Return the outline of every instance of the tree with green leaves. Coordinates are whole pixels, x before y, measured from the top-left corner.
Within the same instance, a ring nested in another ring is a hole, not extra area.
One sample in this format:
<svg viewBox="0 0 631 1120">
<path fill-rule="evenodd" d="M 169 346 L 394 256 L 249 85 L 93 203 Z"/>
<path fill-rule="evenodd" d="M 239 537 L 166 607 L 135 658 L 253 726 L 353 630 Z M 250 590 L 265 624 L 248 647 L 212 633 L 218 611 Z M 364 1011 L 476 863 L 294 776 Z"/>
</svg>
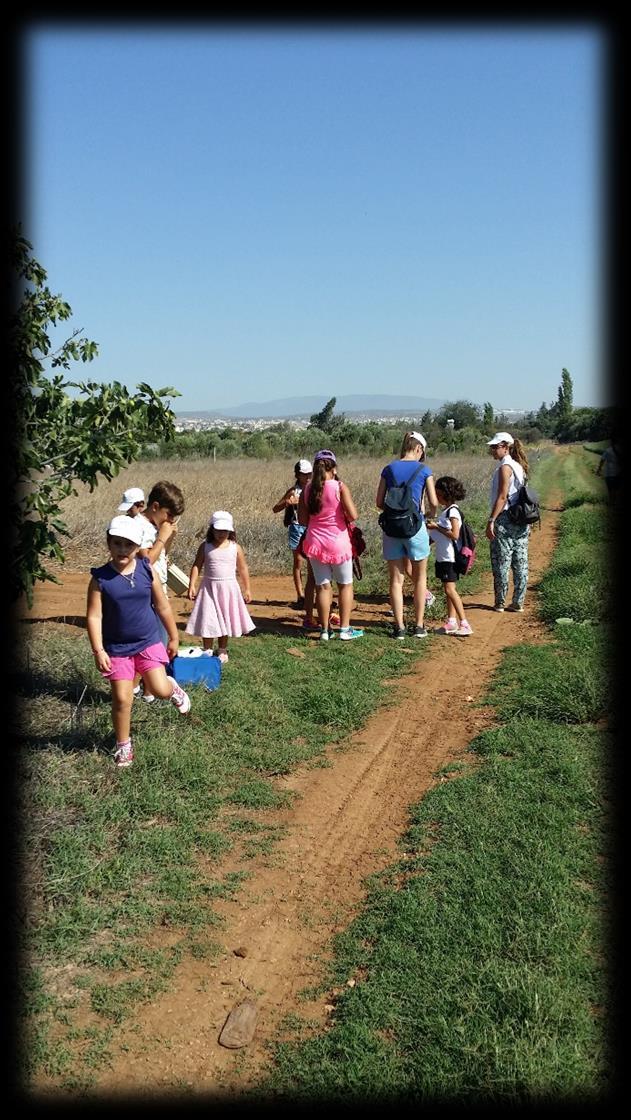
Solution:
<svg viewBox="0 0 631 1120">
<path fill-rule="evenodd" d="M 334 415 L 334 411 L 336 402 L 336 397 L 332 397 L 325 405 L 322 410 L 318 413 L 311 415 L 308 428 L 316 428 L 328 434 L 332 434 L 344 424 L 345 420 L 345 414 Z"/>
<path fill-rule="evenodd" d="M 58 370 L 70 370 L 72 361 L 90 362 L 98 355 L 98 346 L 77 330 L 56 349 L 52 349 L 50 330 L 71 317 L 71 306 L 47 287 L 47 272 L 32 256 L 32 246 L 17 228 L 11 238 L 11 263 L 16 283 L 10 323 L 9 340 L 14 379 L 9 418 L 14 444 L 11 457 L 12 493 L 10 504 L 11 557 L 10 562 L 10 596 L 14 599 L 25 593 L 30 605 L 35 581 L 59 580 L 45 568 L 46 559 L 64 562 L 63 538 L 69 536 L 62 514 L 63 501 L 76 491 L 73 483 L 80 481 L 94 490 L 100 476 L 110 481 L 122 467 L 137 458 L 145 442 L 174 439 L 174 415 L 164 398 L 180 396 L 174 388 L 155 389 L 142 382 L 132 394 L 120 382 L 69 381 Z"/>
<path fill-rule="evenodd" d="M 447 402 L 435 416 L 435 419 L 443 428 L 446 424 L 448 419 L 454 419 L 454 429 L 479 426 L 480 422 L 480 411 L 479 407 L 466 400 L 461 400 L 453 402 Z"/>
<path fill-rule="evenodd" d="M 492 404 L 489 402 L 485 402 L 483 406 L 483 414 L 482 421 L 484 428 L 490 432 L 492 432 L 494 425 L 494 412 Z"/>
<path fill-rule="evenodd" d="M 564 426 L 570 419 L 573 409 L 573 384 L 572 379 L 567 369 L 563 368 L 562 373 L 562 379 L 558 391 L 556 415 L 560 426 Z"/>
</svg>

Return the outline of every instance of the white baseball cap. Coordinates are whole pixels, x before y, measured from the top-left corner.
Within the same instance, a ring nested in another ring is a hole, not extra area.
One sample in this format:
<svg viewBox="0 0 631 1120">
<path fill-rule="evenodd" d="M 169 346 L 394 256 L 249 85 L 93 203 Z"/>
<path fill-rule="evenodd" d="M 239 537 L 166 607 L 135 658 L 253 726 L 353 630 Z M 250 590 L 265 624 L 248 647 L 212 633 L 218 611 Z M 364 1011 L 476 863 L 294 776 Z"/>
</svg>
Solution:
<svg viewBox="0 0 631 1120">
<path fill-rule="evenodd" d="M 419 442 L 422 446 L 425 451 L 427 444 L 425 437 L 420 433 L 416 431 L 411 431 L 410 435 Z"/>
<path fill-rule="evenodd" d="M 143 526 L 139 523 L 141 519 L 130 517 L 126 515 L 120 515 L 114 517 L 110 522 L 107 529 L 109 535 L 120 537 L 130 541 L 139 546 L 143 538 Z"/>
<path fill-rule="evenodd" d="M 504 443 L 511 445 L 514 443 L 513 436 L 506 432 L 499 432 L 494 435 L 491 440 L 487 441 L 487 446 L 492 446 Z"/>
<path fill-rule="evenodd" d="M 298 472 L 307 474 L 312 472 L 312 465 L 310 461 L 305 459 L 301 459 L 298 463 Z"/>
<path fill-rule="evenodd" d="M 123 499 L 121 503 L 117 508 L 120 511 L 126 511 L 130 509 L 132 505 L 145 500 L 145 496 L 143 490 L 140 488 L 130 488 L 125 491 L 123 495 Z"/>
<path fill-rule="evenodd" d="M 210 526 L 219 530 L 234 531 L 234 524 L 232 516 L 229 512 L 220 510 L 214 512 L 210 520 Z"/>
</svg>

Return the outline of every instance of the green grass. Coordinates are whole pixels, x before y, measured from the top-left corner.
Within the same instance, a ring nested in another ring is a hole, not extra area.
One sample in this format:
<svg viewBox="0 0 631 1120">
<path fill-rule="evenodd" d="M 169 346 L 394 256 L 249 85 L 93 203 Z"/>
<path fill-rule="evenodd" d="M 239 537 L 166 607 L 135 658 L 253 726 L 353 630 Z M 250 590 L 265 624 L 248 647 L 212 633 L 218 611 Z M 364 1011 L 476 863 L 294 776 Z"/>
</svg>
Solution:
<svg viewBox="0 0 631 1120">
<path fill-rule="evenodd" d="M 406 673 L 427 648 L 406 655 L 378 629 L 353 646 L 304 644 L 306 661 L 286 654 L 295 639 L 262 634 L 234 644 L 229 670 L 217 692 L 194 689 L 192 716 L 183 721 L 169 704 L 133 705 L 133 733 L 136 761 L 131 771 L 113 768 L 109 690 L 94 669 L 86 640 L 49 635 L 23 649 L 23 663 L 17 667 L 25 745 L 20 785 L 20 811 L 25 822 L 21 871 L 25 884 L 24 905 L 31 913 L 24 945 L 28 965 L 22 978 L 27 1043 L 24 1047 L 25 1079 L 43 1071 L 70 1084 L 84 1085 L 89 1078 L 94 1052 L 74 1037 L 75 1022 L 86 1016 L 94 1029 L 121 1024 L 139 1003 L 150 999 L 169 982 L 176 963 L 186 954 L 213 951 L 206 934 L 220 931 L 214 900 L 235 895 L 256 857 L 269 858 L 283 830 L 267 818 L 288 803 L 291 795 L 278 790 L 276 779 L 301 763 L 322 765 L 325 746 L 343 741 L 388 696 L 382 681 Z M 175 943 L 165 951 L 146 947 L 153 930 L 166 930 Z M 242 861 L 242 870 L 224 876 L 221 860 L 229 853 Z M 58 962 L 70 967 L 62 991 L 54 981 Z M 77 702 L 82 693 L 81 718 L 77 718 Z"/>
<path fill-rule="evenodd" d="M 611 737 L 596 724 L 609 713 L 605 631 L 599 626 L 553 626 L 548 644 L 507 649 L 487 699 L 494 704 L 499 726 L 480 735 L 469 747 L 482 764 L 449 777 L 412 808 L 400 860 L 369 882 L 366 906 L 347 931 L 337 939 L 334 959 L 318 993 L 321 1001 L 335 1004 L 327 1031 L 315 1029 L 307 1016 L 287 1024 L 275 1045 L 273 1065 L 252 1096 L 257 1099 L 439 1103 L 488 1104 L 593 1103 L 607 1094 L 610 1072 L 607 970 L 603 958 L 608 931 L 610 841 L 607 805 L 611 797 Z M 572 551 L 579 547 L 590 560 L 576 574 L 576 583 L 565 580 L 564 615 L 580 619 L 602 539 L 604 511 L 583 510 L 574 481 L 583 486 L 586 470 L 580 459 L 569 464 L 563 480 L 574 506 L 562 516 L 558 550 L 540 589 L 541 603 L 551 603 Z M 545 470 L 538 481 L 542 495 L 552 492 L 553 472 Z"/>
<path fill-rule="evenodd" d="M 442 783 L 412 812 L 401 859 L 371 883 L 368 904 L 354 925 L 339 939 L 329 982 L 337 992 L 330 1030 L 319 1033 L 303 1017 L 285 1028 L 303 1041 L 278 1046 L 274 1070 L 256 1092 L 262 1096 L 491 1100 L 514 1103 L 597 1093 L 607 1074 L 602 1017 L 602 860 L 607 858 L 602 759 L 607 757 L 608 738 L 594 723 L 608 714 L 606 634 L 599 626 L 608 602 L 599 558 L 605 515 L 592 465 L 575 452 L 564 461 L 562 482 L 573 506 L 563 515 L 558 550 L 538 593 L 543 617 L 552 624 L 549 644 L 507 651 L 489 696 L 502 725 L 471 744 L 480 766 L 444 767 Z M 417 657 L 431 655 L 431 641 L 411 655 L 385 639 L 385 626 L 352 645 L 305 643 L 305 660 L 287 655 L 295 639 L 260 634 L 234 644 L 221 688 L 211 695 L 196 688 L 192 716 L 184 722 L 169 704 L 134 705 L 133 728 L 137 762 L 129 772 L 112 768 L 109 694 L 83 641 L 49 637 L 25 647 L 16 672 L 25 742 L 21 786 L 23 904 L 29 913 L 22 980 L 24 1080 L 41 1074 L 76 1092 L 86 1089 L 127 1026 L 130 1011 L 168 986 L 179 960 L 220 955 L 221 926 L 214 900 L 236 896 L 255 858 L 269 858 L 282 831 L 275 816 L 288 801 L 275 780 L 298 765 L 323 766 L 327 745 L 341 743 L 389 695 L 385 681 L 410 671 Z M 385 593 L 384 565 L 373 556 L 358 594 Z M 558 461 L 542 458 L 535 481 L 543 500 L 557 479 Z M 478 560 L 462 591 L 474 592 L 489 564 L 482 530 Z M 487 509 L 467 507 L 467 517 L 481 526 Z M 227 875 L 221 865 L 228 853 L 241 867 Z M 572 617 L 576 624 L 555 626 L 556 617 Z M 440 598 L 428 617 L 442 614 Z"/>
</svg>

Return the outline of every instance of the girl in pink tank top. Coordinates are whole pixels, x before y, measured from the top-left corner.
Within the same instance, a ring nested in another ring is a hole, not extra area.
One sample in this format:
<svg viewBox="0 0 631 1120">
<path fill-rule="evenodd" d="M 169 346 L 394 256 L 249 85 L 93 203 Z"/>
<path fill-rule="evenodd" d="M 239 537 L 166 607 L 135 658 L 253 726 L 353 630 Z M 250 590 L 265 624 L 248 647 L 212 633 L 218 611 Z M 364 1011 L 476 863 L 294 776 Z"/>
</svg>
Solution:
<svg viewBox="0 0 631 1120">
<path fill-rule="evenodd" d="M 348 527 L 349 522 L 356 520 L 357 511 L 348 487 L 336 477 L 336 457 L 329 449 L 316 453 L 313 462 L 313 478 L 300 495 L 298 511 L 299 522 L 307 527 L 303 540 L 303 551 L 310 561 L 314 574 L 316 589 L 316 602 L 320 627 L 320 640 L 328 640 L 334 633 L 329 629 L 333 578 L 337 582 L 340 619 L 340 639 L 349 640 L 363 636 L 363 631 L 350 627 L 350 617 L 353 601 L 352 551 Z"/>
</svg>

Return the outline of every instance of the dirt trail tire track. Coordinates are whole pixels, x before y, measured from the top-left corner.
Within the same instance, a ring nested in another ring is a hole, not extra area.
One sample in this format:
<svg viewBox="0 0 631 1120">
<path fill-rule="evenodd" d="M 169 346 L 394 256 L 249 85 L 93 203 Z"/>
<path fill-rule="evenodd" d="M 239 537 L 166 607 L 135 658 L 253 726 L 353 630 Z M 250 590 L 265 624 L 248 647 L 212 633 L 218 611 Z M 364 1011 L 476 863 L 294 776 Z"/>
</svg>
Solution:
<svg viewBox="0 0 631 1120">
<path fill-rule="evenodd" d="M 245 862 L 252 875 L 234 900 L 222 900 L 215 906 L 227 923 L 217 936 L 227 951 L 217 962 L 186 960 L 177 970 L 169 991 L 133 1013 L 121 1039 L 127 1049 L 114 1054 L 113 1066 L 99 1075 L 95 1095 L 160 1097 L 188 1086 L 194 1094 L 234 1094 L 254 1083 L 270 1057 L 266 1045 L 282 1018 L 292 1011 L 325 1023 L 330 996 L 308 1004 L 298 1000 L 299 991 L 318 982 L 332 935 L 345 927 L 362 902 L 364 877 L 390 864 L 400 853 L 396 842 L 408 825 L 408 809 L 437 782 L 436 772 L 447 763 L 462 758 L 471 739 L 492 721 L 492 711 L 474 707 L 484 693 L 505 646 L 542 640 L 543 630 L 535 618 L 533 588 L 553 553 L 559 516 L 551 511 L 531 537 L 529 589 L 526 611 L 521 615 L 493 613 L 490 578 L 483 592 L 465 601 L 475 634 L 470 638 L 437 636 L 410 675 L 396 682 L 396 704 L 377 711 L 362 729 L 326 755 L 333 765 L 324 769 L 300 768 L 277 783 L 297 795 L 290 808 L 267 818 L 286 829 L 271 858 Z M 66 588 L 41 588 L 27 617 L 60 621 L 82 615 L 86 576 L 68 575 Z M 292 594 L 290 578 L 252 579 L 254 600 L 250 613 L 263 624 L 298 625 L 299 616 L 279 605 Z M 230 1009 L 248 995 L 258 1001 L 259 1013 L 255 1038 L 245 1051 L 229 1051 L 218 1045 L 218 1037 Z M 386 606 L 362 603 L 360 586 L 357 619 L 376 622 L 386 619 Z M 173 600 L 180 626 L 189 609 L 184 600 Z M 319 655 L 315 641 L 307 646 L 307 658 Z M 233 949 L 244 947 L 246 956 L 236 956 Z"/>
</svg>

